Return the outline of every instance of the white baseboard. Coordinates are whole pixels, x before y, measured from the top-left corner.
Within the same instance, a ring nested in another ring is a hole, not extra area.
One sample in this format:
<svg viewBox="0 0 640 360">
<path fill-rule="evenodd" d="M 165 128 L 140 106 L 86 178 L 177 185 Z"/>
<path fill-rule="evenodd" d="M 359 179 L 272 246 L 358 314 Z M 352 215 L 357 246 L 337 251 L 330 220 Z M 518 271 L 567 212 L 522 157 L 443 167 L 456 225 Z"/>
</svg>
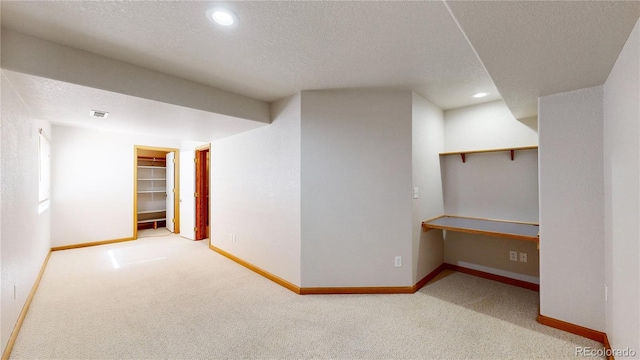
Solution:
<svg viewBox="0 0 640 360">
<path fill-rule="evenodd" d="M 527 275 L 517 273 L 489 267 L 466 262 L 461 261 L 457 261 L 454 265 L 470 269 L 481 271 L 492 274 L 523 281 L 539 285 L 539 277 L 535 277 Z"/>
</svg>

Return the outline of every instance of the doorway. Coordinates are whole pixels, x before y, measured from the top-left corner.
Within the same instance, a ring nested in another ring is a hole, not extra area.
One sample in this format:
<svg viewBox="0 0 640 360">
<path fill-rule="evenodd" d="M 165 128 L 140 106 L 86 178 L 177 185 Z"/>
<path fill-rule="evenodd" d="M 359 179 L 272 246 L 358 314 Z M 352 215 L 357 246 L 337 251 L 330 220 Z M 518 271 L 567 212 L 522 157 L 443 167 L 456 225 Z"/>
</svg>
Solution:
<svg viewBox="0 0 640 360">
<path fill-rule="evenodd" d="M 195 240 L 201 240 L 209 237 L 209 216 L 210 212 L 209 191 L 210 152 L 210 144 L 197 148 L 196 147 L 195 156 L 195 168 L 196 190 L 195 194 L 196 210 L 195 236 Z"/>
<path fill-rule="evenodd" d="M 165 228 L 169 231 L 178 234 L 180 230 L 179 199 L 179 166 L 179 150 L 174 148 L 164 148 L 135 145 L 134 150 L 134 196 L 133 225 L 134 239 L 138 239 L 138 230 L 152 228 L 152 229 Z"/>
</svg>

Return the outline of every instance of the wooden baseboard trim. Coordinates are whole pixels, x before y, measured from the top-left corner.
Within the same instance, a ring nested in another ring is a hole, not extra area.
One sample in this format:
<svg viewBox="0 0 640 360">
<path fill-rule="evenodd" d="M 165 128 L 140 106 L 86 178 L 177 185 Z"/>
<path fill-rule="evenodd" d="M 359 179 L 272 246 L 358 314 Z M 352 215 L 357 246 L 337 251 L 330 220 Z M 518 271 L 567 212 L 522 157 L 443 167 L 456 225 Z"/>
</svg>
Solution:
<svg viewBox="0 0 640 360">
<path fill-rule="evenodd" d="M 36 292 L 49 260 L 52 252 L 50 249 L 45 259 L 38 275 L 27 298 L 11 334 L 9 340 L 5 349 L 2 355 L 2 360 L 7 360 L 9 359 L 14 345 L 29 308 L 32 301 Z"/>
<path fill-rule="evenodd" d="M 87 247 L 102 245 L 115 243 L 128 241 L 137 240 L 133 237 L 127 237 L 129 238 L 124 238 L 108 240 L 92 242 L 68 245 L 56 247 L 51 248 L 52 251 L 58 251 L 72 249 Z"/>
<path fill-rule="evenodd" d="M 539 314 L 537 319 L 539 323 L 551 327 L 558 329 L 593 340 L 604 344 L 605 340 L 605 333 L 560 320 L 549 317 Z"/>
<path fill-rule="evenodd" d="M 607 360 L 615 360 L 615 358 L 613 355 L 612 349 L 608 339 L 608 337 L 606 333 L 604 333 L 604 339 L 603 343 L 604 345 L 605 351 L 607 358 Z"/>
<path fill-rule="evenodd" d="M 319 295 L 342 294 L 410 294 L 414 293 L 425 285 L 441 272 L 445 267 L 443 263 L 413 286 L 399 287 L 309 287 L 305 288 L 299 287 L 283 279 L 268 272 L 245 261 L 221 249 L 209 244 L 210 249 L 247 268 L 294 292 L 300 295 Z"/>
<path fill-rule="evenodd" d="M 415 292 L 413 286 L 408 286 L 404 287 L 318 287 L 300 288 L 300 295 L 324 295 L 347 294 L 411 294 Z"/>
<path fill-rule="evenodd" d="M 456 265 L 445 263 L 444 268 L 480 277 L 516 286 L 535 291 L 539 291 L 539 284 L 536 284 L 520 280 L 510 278 L 485 272 L 477 270 L 467 268 Z"/>
<path fill-rule="evenodd" d="M 416 283 L 413 287 L 414 291 L 412 292 L 415 292 L 419 290 L 439 274 L 445 269 L 445 265 L 444 263 L 438 266 L 438 267 L 428 274 L 422 279 Z"/>
<path fill-rule="evenodd" d="M 347 294 L 412 294 L 414 293 L 424 286 L 441 272 L 445 269 L 444 264 L 441 264 L 435 269 L 419 281 L 414 286 L 398 287 L 328 287 L 306 288 L 300 288 L 301 295 L 312 294 L 316 295 Z"/>
<path fill-rule="evenodd" d="M 441 272 L 444 268 L 444 264 L 442 264 L 424 277 L 419 282 L 412 286 L 400 287 L 324 287 L 300 288 L 300 295 L 323 295 L 346 294 L 412 294 L 414 293 L 425 285 Z"/>
<path fill-rule="evenodd" d="M 229 253 L 210 244 L 209 243 L 209 248 L 214 251 L 227 258 L 237 263 L 278 284 L 292 291 L 297 294 L 301 294 L 301 288 L 279 277 L 268 272 L 245 261 Z"/>
</svg>

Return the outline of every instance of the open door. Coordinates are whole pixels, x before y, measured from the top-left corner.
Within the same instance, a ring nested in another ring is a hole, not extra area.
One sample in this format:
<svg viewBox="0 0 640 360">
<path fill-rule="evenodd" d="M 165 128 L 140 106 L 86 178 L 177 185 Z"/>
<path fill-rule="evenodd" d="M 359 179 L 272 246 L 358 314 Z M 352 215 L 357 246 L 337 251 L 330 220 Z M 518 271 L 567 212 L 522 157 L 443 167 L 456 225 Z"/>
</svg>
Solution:
<svg viewBox="0 0 640 360">
<path fill-rule="evenodd" d="M 201 240 L 208 237 L 209 213 L 209 144 L 203 148 L 198 148 L 195 153 L 195 158 L 196 162 L 195 167 L 195 180 L 196 192 L 195 205 L 196 203 L 195 214 L 195 240 Z"/>
<path fill-rule="evenodd" d="M 180 166 L 179 170 L 180 178 L 180 213 L 181 225 L 180 234 L 181 236 L 192 240 L 196 240 L 195 231 L 195 194 L 196 190 L 195 185 L 195 151 L 182 151 L 180 154 Z"/>
<path fill-rule="evenodd" d="M 166 154 L 166 228 L 171 232 L 175 232 L 175 209 L 174 205 L 175 195 L 175 155 L 172 151 Z"/>
</svg>

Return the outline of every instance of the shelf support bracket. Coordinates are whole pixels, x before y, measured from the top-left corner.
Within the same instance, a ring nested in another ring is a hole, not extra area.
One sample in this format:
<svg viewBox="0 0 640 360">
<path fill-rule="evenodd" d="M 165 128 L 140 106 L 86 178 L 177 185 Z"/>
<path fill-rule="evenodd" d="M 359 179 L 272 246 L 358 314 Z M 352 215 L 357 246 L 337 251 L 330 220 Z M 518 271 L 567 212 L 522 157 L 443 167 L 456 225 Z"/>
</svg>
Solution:
<svg viewBox="0 0 640 360">
<path fill-rule="evenodd" d="M 511 157 L 512 162 L 514 159 L 515 150 L 511 149 L 510 151 Z"/>
<path fill-rule="evenodd" d="M 460 153 L 461 157 L 463 163 L 466 163 L 466 154 L 464 153 Z"/>
</svg>

